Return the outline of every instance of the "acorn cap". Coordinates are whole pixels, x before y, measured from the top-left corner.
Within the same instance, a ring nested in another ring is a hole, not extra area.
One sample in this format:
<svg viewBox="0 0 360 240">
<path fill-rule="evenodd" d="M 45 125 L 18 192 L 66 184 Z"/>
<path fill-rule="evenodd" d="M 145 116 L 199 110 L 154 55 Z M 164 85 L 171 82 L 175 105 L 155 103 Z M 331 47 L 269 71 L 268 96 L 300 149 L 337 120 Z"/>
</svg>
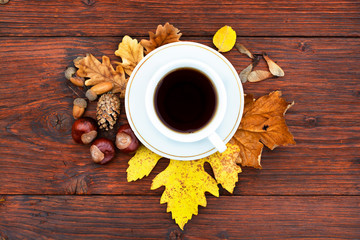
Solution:
<svg viewBox="0 0 360 240">
<path fill-rule="evenodd" d="M 70 80 L 71 77 L 76 73 L 76 69 L 73 67 L 70 67 L 66 68 L 66 69 L 64 73 L 66 78 L 66 79 Z"/>
<path fill-rule="evenodd" d="M 87 98 L 91 101 L 93 101 L 97 99 L 97 94 L 90 89 L 89 88 L 85 94 Z"/>
<path fill-rule="evenodd" d="M 76 98 L 73 102 L 74 105 L 77 106 L 78 106 L 82 108 L 86 108 L 87 107 L 87 103 L 85 99 L 81 98 Z"/>
</svg>

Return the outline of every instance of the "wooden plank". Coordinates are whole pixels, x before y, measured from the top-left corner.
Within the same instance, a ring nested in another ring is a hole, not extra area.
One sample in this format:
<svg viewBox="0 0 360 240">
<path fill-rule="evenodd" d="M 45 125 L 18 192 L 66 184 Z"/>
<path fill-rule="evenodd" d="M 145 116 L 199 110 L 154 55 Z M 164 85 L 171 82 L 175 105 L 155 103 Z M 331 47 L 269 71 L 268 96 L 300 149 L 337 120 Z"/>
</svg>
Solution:
<svg viewBox="0 0 360 240">
<path fill-rule="evenodd" d="M 241 1 L 226 0 L 218 2 L 200 0 L 158 1 L 147 0 L 137 1 L 122 1 L 106 0 L 98 1 L 94 0 L 72 1 L 11 0 L 8 4 L 0 6 L 0 36 L 121 36 L 127 34 L 134 36 L 145 36 L 150 31 L 155 31 L 157 24 L 163 24 L 168 21 L 180 29 L 186 36 L 212 36 L 216 30 L 224 25 L 230 25 L 237 31 L 238 36 L 360 36 L 360 3 L 356 0 L 338 0 L 290 1 L 282 0 L 270 1 L 266 0 L 262 1 L 253 0 Z"/>
<path fill-rule="evenodd" d="M 134 183 L 127 183 L 125 173 L 130 156 L 119 153 L 113 162 L 105 166 L 94 165 L 89 159 L 88 146 L 81 146 L 73 143 L 70 134 L 72 122 L 71 109 L 74 94 L 66 85 L 63 71 L 76 56 L 89 52 L 100 58 L 102 54 L 110 55 L 113 60 L 117 60 L 113 53 L 122 38 L 1 38 L 0 47 L 0 58 L 4 67 L 0 74 L 0 151 L 2 158 L 0 162 L 0 193 L 5 194 L 133 194 L 160 195 L 162 190 L 149 191 L 152 178 L 167 166 L 167 160 L 162 160 L 148 178 Z M 360 191 L 359 171 L 360 87 L 358 80 L 360 55 L 358 51 L 360 44 L 359 39 L 347 38 L 324 38 L 320 39 L 306 38 L 242 38 L 238 40 L 255 52 L 265 51 L 284 68 L 286 74 L 284 78 L 269 80 L 259 83 L 245 83 L 244 88 L 246 93 L 254 93 L 257 97 L 278 89 L 283 90 L 284 96 L 290 101 L 295 100 L 296 104 L 286 116 L 288 124 L 297 142 L 296 146 L 275 149 L 274 151 L 265 150 L 263 154 L 263 170 L 244 169 L 235 191 L 235 195 L 359 195 Z M 250 63 L 249 59 L 233 50 L 225 55 L 239 71 Z M 198 41 L 211 46 L 211 38 L 184 38 L 184 40 Z M 95 104 L 91 104 L 87 115 L 94 116 Z M 125 122 L 126 118 L 122 107 L 121 123 Z"/>
<path fill-rule="evenodd" d="M 152 239 L 276 239 L 298 238 L 355 239 L 360 236 L 360 197 L 290 197 L 268 196 L 249 197 L 245 196 L 231 197 L 208 197 L 208 204 L 206 208 L 200 207 L 198 216 L 194 216 L 182 231 L 176 226 L 169 213 L 166 213 L 166 205 L 159 205 L 159 197 L 139 196 L 31 196 L 5 196 L 5 202 L 0 203 L 0 235 L 5 239 L 137 239 L 141 238 Z"/>
</svg>

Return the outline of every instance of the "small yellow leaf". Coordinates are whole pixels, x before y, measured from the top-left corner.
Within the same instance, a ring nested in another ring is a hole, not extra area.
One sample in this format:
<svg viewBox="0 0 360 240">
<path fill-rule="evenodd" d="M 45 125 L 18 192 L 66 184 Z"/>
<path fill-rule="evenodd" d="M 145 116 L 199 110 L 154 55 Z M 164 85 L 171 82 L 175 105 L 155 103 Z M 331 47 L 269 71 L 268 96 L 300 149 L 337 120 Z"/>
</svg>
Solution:
<svg viewBox="0 0 360 240">
<path fill-rule="evenodd" d="M 155 166 L 160 158 L 163 158 L 142 145 L 140 145 L 140 146 L 136 152 L 136 153 L 128 162 L 129 166 L 127 170 L 127 180 L 128 182 L 133 181 L 135 181 L 149 175 L 149 174 Z"/>
<path fill-rule="evenodd" d="M 222 185 L 228 192 L 232 193 L 235 186 L 235 184 L 238 180 L 238 174 L 241 172 L 241 168 L 236 164 L 236 160 L 238 157 L 240 148 L 236 145 L 228 143 L 227 145 L 227 149 L 222 153 L 217 152 L 204 159 L 206 161 L 210 164 L 214 172 L 215 177 L 218 183 Z"/>
<path fill-rule="evenodd" d="M 118 50 L 115 51 L 115 55 L 121 57 L 122 61 L 122 63 L 117 63 L 122 66 L 127 74 L 130 75 L 136 66 L 144 56 L 143 46 L 135 39 L 133 39 L 130 37 L 126 35 L 122 40 L 118 47 Z"/>
<path fill-rule="evenodd" d="M 226 25 L 218 30 L 215 34 L 213 38 L 213 42 L 216 47 L 217 47 L 219 52 L 227 52 L 231 50 L 234 46 L 236 41 L 236 33 L 231 27 Z"/>
<path fill-rule="evenodd" d="M 205 207 L 207 203 L 206 201 L 205 192 L 209 192 L 218 198 L 219 194 L 219 190 L 216 181 L 208 174 L 204 171 L 204 160 L 203 160 L 187 161 L 182 161 L 170 160 L 169 166 L 162 172 L 155 177 L 152 184 L 151 189 L 156 189 L 162 186 L 165 186 L 165 190 L 161 197 L 160 204 L 167 203 L 167 212 L 172 212 L 172 217 L 182 230 L 185 224 L 192 218 L 192 215 L 198 215 L 198 205 Z"/>
</svg>

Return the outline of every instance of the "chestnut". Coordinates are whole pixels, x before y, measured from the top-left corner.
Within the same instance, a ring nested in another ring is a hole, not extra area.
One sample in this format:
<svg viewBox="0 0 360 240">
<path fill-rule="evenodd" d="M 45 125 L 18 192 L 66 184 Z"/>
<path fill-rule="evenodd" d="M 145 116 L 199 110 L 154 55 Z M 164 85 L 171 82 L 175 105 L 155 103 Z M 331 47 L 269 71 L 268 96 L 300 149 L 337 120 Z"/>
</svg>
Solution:
<svg viewBox="0 0 360 240">
<path fill-rule="evenodd" d="M 94 162 L 97 163 L 104 164 L 112 160 L 115 155 L 115 148 L 113 142 L 108 139 L 104 138 L 97 138 L 93 143 L 90 148 L 90 150 L 91 156 Z"/>
<path fill-rule="evenodd" d="M 125 153 L 132 153 L 136 151 L 139 146 L 139 142 L 131 128 L 129 124 L 125 124 L 120 127 L 116 135 L 116 139 L 115 143 L 117 148 L 121 151 Z"/>
<path fill-rule="evenodd" d="M 75 121 L 72 127 L 72 138 L 73 138 L 75 142 L 83 144 L 88 144 L 92 142 L 96 137 L 98 132 L 98 126 L 95 120 L 89 117 L 83 117 Z"/>
</svg>

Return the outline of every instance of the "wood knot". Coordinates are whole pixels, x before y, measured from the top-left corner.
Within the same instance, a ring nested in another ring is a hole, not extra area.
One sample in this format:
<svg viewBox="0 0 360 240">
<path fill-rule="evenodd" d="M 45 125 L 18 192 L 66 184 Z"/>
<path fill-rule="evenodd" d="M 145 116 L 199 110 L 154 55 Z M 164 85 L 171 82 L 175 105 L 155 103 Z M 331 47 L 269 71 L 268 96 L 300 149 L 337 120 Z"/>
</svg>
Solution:
<svg viewBox="0 0 360 240">
<path fill-rule="evenodd" d="M 67 114 L 55 112 L 53 113 L 51 113 L 48 117 L 48 125 L 49 129 L 53 129 L 57 131 L 64 132 L 70 131 L 68 130 L 71 129 L 72 121 L 72 117 L 68 114 Z"/>
<path fill-rule="evenodd" d="M 306 42 L 300 42 L 298 46 L 298 49 L 303 52 L 307 52 L 311 50 L 310 45 Z"/>
<path fill-rule="evenodd" d="M 317 118 L 315 117 L 305 117 L 305 121 L 308 127 L 316 127 L 317 125 Z"/>
<path fill-rule="evenodd" d="M 85 5 L 90 6 L 94 5 L 96 1 L 94 0 L 82 0 L 82 1 Z"/>
<path fill-rule="evenodd" d="M 169 240 L 179 240 L 183 239 L 182 233 L 181 231 L 177 229 L 174 229 L 170 231 L 168 237 Z"/>
<path fill-rule="evenodd" d="M 360 97 L 360 91 L 355 91 L 355 94 L 353 94 L 357 97 Z"/>
<path fill-rule="evenodd" d="M 218 238 L 222 240 L 229 239 L 229 237 L 227 231 L 222 231 L 218 233 L 217 236 Z"/>
<path fill-rule="evenodd" d="M 89 177 L 84 175 L 79 175 L 81 176 L 77 176 L 70 178 L 65 187 L 65 190 L 67 194 L 78 195 L 83 195 L 88 193 L 88 187 L 90 183 L 90 179 Z"/>
</svg>

